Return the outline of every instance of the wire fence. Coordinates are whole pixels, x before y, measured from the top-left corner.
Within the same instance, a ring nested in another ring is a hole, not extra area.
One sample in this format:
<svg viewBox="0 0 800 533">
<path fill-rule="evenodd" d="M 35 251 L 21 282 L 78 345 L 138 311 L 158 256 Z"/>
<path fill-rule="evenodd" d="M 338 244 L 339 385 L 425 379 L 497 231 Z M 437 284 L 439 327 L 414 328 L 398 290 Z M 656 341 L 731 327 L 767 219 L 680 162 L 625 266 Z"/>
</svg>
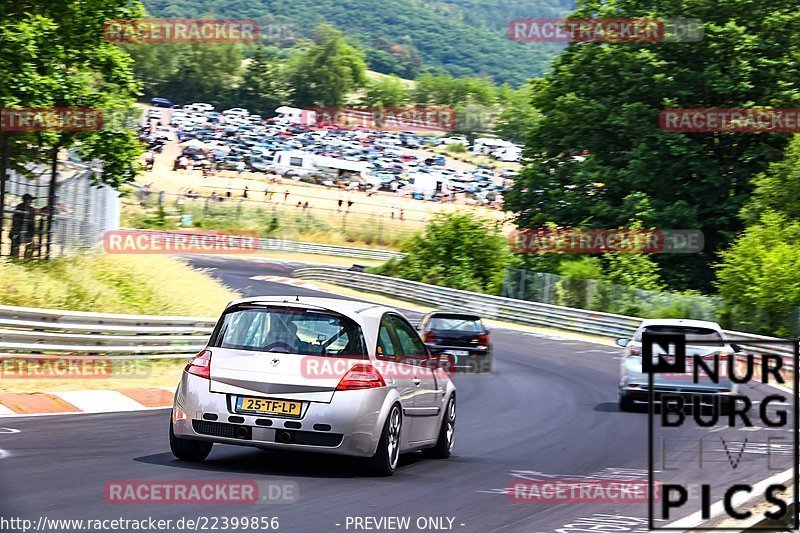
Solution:
<svg viewBox="0 0 800 533">
<path fill-rule="evenodd" d="M 646 290 L 599 280 L 579 279 L 549 273 L 530 271 L 524 269 L 506 268 L 501 291 L 501 296 L 549 304 L 647 318 L 680 318 L 715 321 L 727 329 L 750 333 L 788 337 L 800 337 L 800 307 L 793 306 L 782 309 L 768 309 L 731 305 L 720 297 L 688 293 L 665 292 Z"/>
<path fill-rule="evenodd" d="M 59 160 L 54 177 L 50 166 L 38 164 L 27 167 L 25 174 L 8 169 L 0 195 L 0 257 L 10 257 L 14 259 L 41 259 L 74 253 L 92 248 L 101 240 L 106 230 L 119 228 L 120 204 L 118 193 L 112 187 L 95 185 L 93 179 L 94 170 L 84 165 Z"/>
</svg>

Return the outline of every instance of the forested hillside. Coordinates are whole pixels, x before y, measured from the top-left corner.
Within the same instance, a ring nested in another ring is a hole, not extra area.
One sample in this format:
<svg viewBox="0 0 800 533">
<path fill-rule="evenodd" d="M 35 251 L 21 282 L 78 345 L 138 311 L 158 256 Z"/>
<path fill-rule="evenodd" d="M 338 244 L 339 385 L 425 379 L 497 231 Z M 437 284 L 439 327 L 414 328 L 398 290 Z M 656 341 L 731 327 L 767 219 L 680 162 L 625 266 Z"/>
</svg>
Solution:
<svg viewBox="0 0 800 533">
<path fill-rule="evenodd" d="M 546 70 L 552 59 L 563 48 L 559 45 L 544 43 L 517 43 L 508 39 L 506 27 L 510 20 L 521 17 L 553 17 L 565 15 L 571 10 L 573 0 L 501 0 L 492 2 L 444 0 L 350 0 L 295 0 L 288 2 L 269 0 L 230 1 L 226 0 L 145 0 L 146 7 L 153 16 L 179 18 L 213 15 L 222 18 L 254 18 L 265 24 L 272 22 L 295 24 L 300 35 L 308 35 L 322 22 L 328 22 L 356 40 L 364 48 L 369 68 L 379 72 L 396 74 L 406 78 L 413 78 L 426 69 L 441 69 L 456 76 L 489 77 L 499 83 L 508 82 L 517 87 L 528 78 L 539 76 Z"/>
</svg>

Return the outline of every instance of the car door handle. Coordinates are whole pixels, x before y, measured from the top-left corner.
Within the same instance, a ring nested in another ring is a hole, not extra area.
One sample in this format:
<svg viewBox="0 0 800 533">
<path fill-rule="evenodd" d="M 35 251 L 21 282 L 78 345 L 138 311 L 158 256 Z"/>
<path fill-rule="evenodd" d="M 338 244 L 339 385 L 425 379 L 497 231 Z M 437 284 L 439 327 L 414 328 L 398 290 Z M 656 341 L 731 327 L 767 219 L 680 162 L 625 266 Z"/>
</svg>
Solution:
<svg viewBox="0 0 800 533">
<path fill-rule="evenodd" d="M 414 385 L 418 387 L 421 383 L 421 380 L 418 378 L 414 378 L 413 381 Z"/>
</svg>

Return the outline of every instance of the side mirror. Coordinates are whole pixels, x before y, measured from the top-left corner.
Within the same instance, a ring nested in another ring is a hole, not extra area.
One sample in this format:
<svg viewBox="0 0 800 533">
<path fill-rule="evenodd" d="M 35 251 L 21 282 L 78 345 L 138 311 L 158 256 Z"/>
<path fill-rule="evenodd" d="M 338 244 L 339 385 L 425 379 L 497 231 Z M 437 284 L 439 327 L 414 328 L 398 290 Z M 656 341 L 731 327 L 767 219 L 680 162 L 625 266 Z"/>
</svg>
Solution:
<svg viewBox="0 0 800 533">
<path fill-rule="evenodd" d="M 630 340 L 631 339 L 619 338 L 621 339 L 617 339 L 616 344 L 621 347 L 625 347 L 629 344 Z"/>
<path fill-rule="evenodd" d="M 733 343 L 730 345 L 734 352 L 737 353 L 741 352 L 742 351 L 742 347 L 738 344 L 733 344 Z"/>
</svg>

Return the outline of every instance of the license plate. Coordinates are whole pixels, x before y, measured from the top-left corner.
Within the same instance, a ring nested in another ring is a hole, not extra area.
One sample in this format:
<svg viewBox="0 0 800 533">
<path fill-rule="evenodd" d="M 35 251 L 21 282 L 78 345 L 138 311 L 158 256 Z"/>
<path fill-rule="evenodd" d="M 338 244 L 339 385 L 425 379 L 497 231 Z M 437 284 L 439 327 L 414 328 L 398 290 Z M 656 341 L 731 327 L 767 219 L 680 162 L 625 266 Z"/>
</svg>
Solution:
<svg viewBox="0 0 800 533">
<path fill-rule="evenodd" d="M 455 356 L 467 356 L 469 355 L 469 351 L 463 350 L 448 350 L 448 352 Z"/>
<path fill-rule="evenodd" d="M 301 414 L 302 402 L 283 400 L 278 400 L 250 397 L 242 397 L 237 397 L 236 412 L 283 416 L 290 417 L 299 417 Z"/>
</svg>

